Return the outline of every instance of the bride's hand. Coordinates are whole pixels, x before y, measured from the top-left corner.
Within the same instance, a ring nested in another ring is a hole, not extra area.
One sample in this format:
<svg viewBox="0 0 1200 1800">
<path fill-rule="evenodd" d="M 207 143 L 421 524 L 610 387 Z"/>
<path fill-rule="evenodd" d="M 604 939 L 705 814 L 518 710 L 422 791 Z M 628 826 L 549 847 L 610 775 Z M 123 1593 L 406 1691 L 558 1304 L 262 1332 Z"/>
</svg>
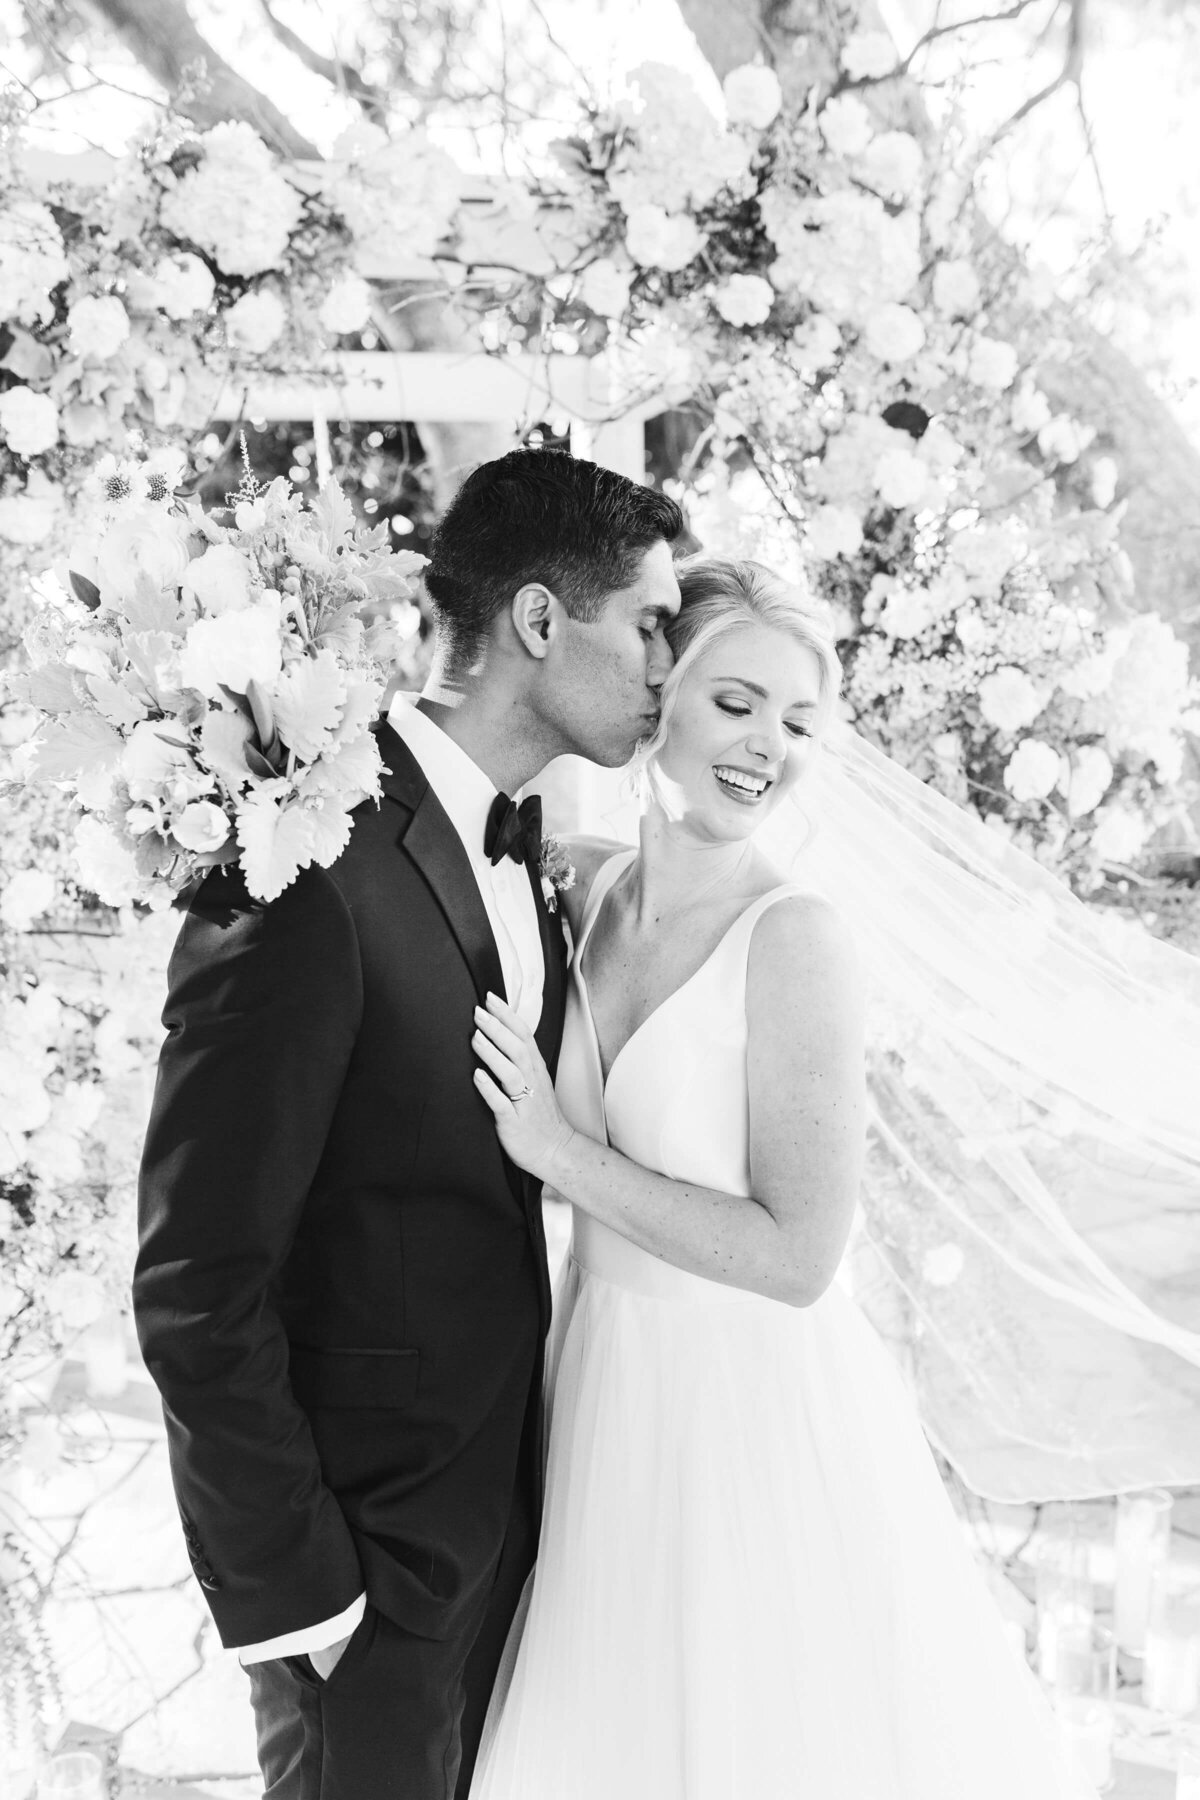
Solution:
<svg viewBox="0 0 1200 1800">
<path fill-rule="evenodd" d="M 574 1134 L 558 1107 L 552 1081 L 531 1032 L 513 1009 L 493 993 L 488 995 L 487 1008 L 475 1007 L 476 1030 L 471 1042 L 484 1067 L 475 1071 L 474 1082 L 493 1114 L 502 1147 L 514 1163 L 544 1180 L 556 1155 Z"/>
</svg>

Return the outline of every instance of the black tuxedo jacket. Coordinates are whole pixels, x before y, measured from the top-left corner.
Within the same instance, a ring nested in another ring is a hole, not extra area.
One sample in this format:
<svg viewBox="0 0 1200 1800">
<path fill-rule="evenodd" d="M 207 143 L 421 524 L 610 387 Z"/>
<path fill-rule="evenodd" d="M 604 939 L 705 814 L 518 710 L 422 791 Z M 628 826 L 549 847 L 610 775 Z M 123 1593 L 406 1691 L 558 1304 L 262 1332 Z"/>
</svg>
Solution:
<svg viewBox="0 0 1200 1800">
<path fill-rule="evenodd" d="M 537 1405 L 549 1296 L 539 1186 L 502 1155 L 489 1111 L 473 1086 L 472 1011 L 488 990 L 504 993 L 500 961 L 474 876 L 457 835 L 411 752 L 383 725 L 384 801 L 358 809 L 348 848 L 330 870 L 308 869 L 270 905 L 251 900 L 239 873 L 210 872 L 191 903 L 171 962 L 163 1048 L 142 1167 L 134 1306 L 144 1358 L 163 1396 L 173 1475 L 191 1558 L 225 1644 L 252 1644 L 338 1615 L 364 1588 L 378 1609 L 420 1636 L 448 1637 L 481 1606 L 504 1538 L 527 1409 Z M 546 963 L 539 1046 L 553 1068 L 562 1031 L 566 956 L 562 932 L 532 874 Z"/>
</svg>

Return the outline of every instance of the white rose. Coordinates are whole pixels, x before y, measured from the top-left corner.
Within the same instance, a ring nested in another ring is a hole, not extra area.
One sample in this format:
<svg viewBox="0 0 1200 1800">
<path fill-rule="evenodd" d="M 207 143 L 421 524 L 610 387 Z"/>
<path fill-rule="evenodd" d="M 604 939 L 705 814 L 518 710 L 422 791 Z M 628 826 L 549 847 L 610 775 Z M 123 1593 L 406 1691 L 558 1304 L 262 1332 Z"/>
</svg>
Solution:
<svg viewBox="0 0 1200 1800">
<path fill-rule="evenodd" d="M 194 253 L 183 252 L 162 259 L 155 270 L 154 281 L 157 304 L 173 320 L 184 320 L 209 309 L 215 292 L 215 280 L 206 263 Z"/>
<path fill-rule="evenodd" d="M 723 89 L 728 117 L 731 123 L 747 125 L 758 131 L 764 131 L 777 117 L 783 102 L 782 88 L 773 70 L 765 65 L 747 64 L 731 70 L 723 80 Z"/>
<path fill-rule="evenodd" d="M 122 301 L 115 295 L 94 296 L 88 295 L 72 304 L 68 312 L 69 343 L 72 354 L 104 362 L 112 357 L 130 335 L 130 321 Z"/>
<path fill-rule="evenodd" d="M 1059 754 L 1049 743 L 1035 738 L 1026 738 L 1019 743 L 1005 767 L 1003 774 L 1004 785 L 1018 802 L 1044 800 L 1058 784 L 1061 771 L 1061 759 Z"/>
<path fill-rule="evenodd" d="M 184 597 L 194 599 L 206 616 L 215 617 L 249 607 L 253 594 L 251 568 L 243 554 L 230 544 L 208 545 L 201 556 L 189 562 L 182 578 L 182 586 Z"/>
<path fill-rule="evenodd" d="M 848 508 L 834 505 L 823 505 L 816 508 L 806 521 L 806 542 L 809 550 L 817 558 L 828 561 L 840 556 L 851 557 L 860 549 L 863 541 L 862 523 L 858 515 Z"/>
<path fill-rule="evenodd" d="M 818 117 L 818 126 L 831 154 L 847 159 L 858 157 L 866 150 L 875 133 L 874 121 L 868 108 L 854 94 L 841 94 L 827 100 Z"/>
<path fill-rule="evenodd" d="M 54 878 L 46 871 L 37 869 L 23 869 L 13 874 L 0 893 L 0 919 L 13 930 L 25 931 L 52 906 L 56 893 Z"/>
<path fill-rule="evenodd" d="M 1016 667 L 1006 666 L 983 678 L 979 685 L 980 710 L 985 720 L 995 728 L 1008 733 L 1014 733 L 1029 726 L 1043 709 L 1045 702 L 1028 676 Z"/>
<path fill-rule="evenodd" d="M 30 470 L 24 492 L 17 492 L 0 498 L 0 539 L 25 546 L 43 543 L 57 527 L 62 509 L 61 494 L 49 482 L 41 470 Z"/>
<path fill-rule="evenodd" d="M 60 230 L 51 210 L 39 201 L 16 199 L 0 208 L 0 320 L 15 320 L 28 325 L 51 322 L 54 311 L 53 290 L 70 274 Z"/>
<path fill-rule="evenodd" d="M 1119 472 L 1118 465 L 1113 457 L 1101 456 L 1095 459 L 1091 471 L 1091 488 L 1093 504 L 1098 508 L 1104 510 L 1111 506 L 1115 498 Z"/>
<path fill-rule="evenodd" d="M 258 289 L 244 294 L 225 314 L 226 337 L 232 348 L 254 355 L 263 354 L 279 337 L 287 324 L 287 311 L 280 297 L 270 289 Z"/>
<path fill-rule="evenodd" d="M 887 200 L 900 203 L 911 198 L 920 184 L 923 168 L 923 154 L 915 137 L 903 131 L 888 131 L 874 138 L 859 160 L 858 173 L 861 180 Z"/>
<path fill-rule="evenodd" d="M 961 1275 L 965 1262 L 964 1253 L 958 1245 L 946 1243 L 927 1250 L 922 1260 L 921 1269 L 923 1278 L 929 1285 L 937 1287 L 951 1285 Z"/>
<path fill-rule="evenodd" d="M 373 289 L 358 273 L 348 272 L 335 282 L 319 309 L 319 317 L 326 330 L 335 335 L 349 335 L 360 331 L 369 323 L 373 300 Z"/>
<path fill-rule="evenodd" d="M 864 335 L 867 348 L 884 363 L 894 364 L 909 360 L 925 346 L 926 334 L 922 321 L 912 309 L 901 303 L 888 302 L 875 309 L 868 318 Z"/>
<path fill-rule="evenodd" d="M 84 816 L 75 830 L 75 850 L 78 875 L 81 886 L 93 893 L 105 904 L 119 907 L 129 903 L 139 896 L 141 884 L 133 855 L 110 828 L 94 817 Z"/>
<path fill-rule="evenodd" d="M 1067 806 L 1070 817 L 1082 817 L 1095 810 L 1111 784 L 1114 772 L 1113 764 L 1105 751 L 1098 745 L 1084 745 L 1075 753 L 1067 785 Z"/>
<path fill-rule="evenodd" d="M 220 807 L 209 801 L 200 800 L 190 803 L 175 820 L 171 828 L 173 837 L 184 849 L 199 853 L 216 851 L 227 841 L 231 828 L 229 819 Z"/>
<path fill-rule="evenodd" d="M 929 467 L 939 472 L 945 472 L 953 469 L 961 462 L 965 452 L 963 447 L 948 429 L 941 420 L 934 419 L 929 425 L 919 441 L 918 452 Z"/>
<path fill-rule="evenodd" d="M 1113 803 L 1098 814 L 1096 826 L 1091 837 L 1092 848 L 1102 862 L 1128 863 L 1140 854 L 1149 835 L 1149 826 L 1128 808 Z"/>
<path fill-rule="evenodd" d="M 769 315 L 775 296 L 772 285 L 761 277 L 750 274 L 733 274 L 713 295 L 713 304 L 717 312 L 730 324 L 737 327 L 752 327 L 763 323 Z"/>
<path fill-rule="evenodd" d="M 621 318 L 628 307 L 633 271 L 627 266 L 620 266 L 610 258 L 602 257 L 587 266 L 582 275 L 580 293 L 583 302 L 593 313 L 606 318 Z"/>
<path fill-rule="evenodd" d="M 678 272 L 694 260 L 706 242 L 705 235 L 691 218 L 685 215 L 670 215 L 658 206 L 646 205 L 634 208 L 627 216 L 625 244 L 630 256 L 642 267 L 657 268 L 669 273 Z"/>
<path fill-rule="evenodd" d="M 978 310 L 981 300 L 981 292 L 978 279 L 971 265 L 963 259 L 938 261 L 934 269 L 932 281 L 932 299 L 936 310 L 948 317 L 967 318 Z"/>
<path fill-rule="evenodd" d="M 1013 400 L 1010 415 L 1013 428 L 1021 437 L 1035 435 L 1051 420 L 1051 407 L 1045 394 L 1029 383 L 1023 383 Z"/>
<path fill-rule="evenodd" d="M 979 386 L 999 393 L 1012 385 L 1017 373 L 1018 363 L 1016 349 L 1004 342 L 981 335 L 975 338 L 971 346 L 968 362 L 969 378 Z"/>
<path fill-rule="evenodd" d="M 269 687 L 281 673 L 282 660 L 280 602 L 263 598 L 246 610 L 229 612 L 220 617 L 200 619 L 190 627 L 181 657 L 180 678 L 182 685 L 215 699 L 224 685 L 236 694 L 245 694 L 250 680 Z"/>
<path fill-rule="evenodd" d="M 41 455 L 55 446 L 59 434 L 59 413 L 55 402 L 47 395 L 36 393 L 25 385 L 17 385 L 0 394 L 0 431 L 11 450 L 20 457 L 27 458 Z"/>
<path fill-rule="evenodd" d="M 1064 414 L 1050 419 L 1037 433 L 1038 449 L 1049 464 L 1073 464 L 1091 439 L 1089 433 Z"/>
<path fill-rule="evenodd" d="M 880 496 L 888 506 L 898 509 L 916 505 L 928 491 L 930 478 L 928 468 L 914 452 L 900 445 L 885 452 L 876 463 L 873 476 L 875 486 Z"/>
<path fill-rule="evenodd" d="M 172 731 L 172 725 L 143 720 L 134 725 L 127 738 L 121 757 L 121 771 L 128 786 L 130 797 L 135 802 L 149 801 L 157 797 L 161 790 L 172 785 L 178 776 L 194 766 L 189 751 L 180 744 L 168 742 L 162 733 Z"/>
<path fill-rule="evenodd" d="M 815 313 L 792 332 L 792 340 L 795 356 L 802 366 L 815 370 L 827 367 L 835 361 L 841 350 L 843 337 L 836 323 L 825 315 Z"/>
<path fill-rule="evenodd" d="M 141 579 L 149 579 L 158 593 L 176 588 L 181 582 L 188 565 L 185 523 L 158 506 L 148 503 L 117 518 L 107 529 L 96 551 L 96 578 L 104 601 L 118 606 L 131 599 Z"/>
<path fill-rule="evenodd" d="M 898 585 L 890 590 L 878 620 L 880 628 L 893 638 L 907 638 L 917 636 L 934 620 L 934 610 L 928 590 L 918 587 L 914 588 Z"/>
<path fill-rule="evenodd" d="M 842 65 L 853 81 L 881 79 L 895 69 L 898 60 L 894 42 L 886 32 L 861 31 L 852 34 L 843 45 L 841 56 Z"/>
<path fill-rule="evenodd" d="M 222 121 L 201 136 L 202 159 L 165 196 L 161 210 L 162 223 L 178 237 L 196 243 L 212 254 L 220 269 L 229 274 L 251 276 L 280 265 L 286 254 L 290 233 L 301 220 L 302 198 L 279 167 L 276 158 L 249 124 L 239 121 Z"/>
</svg>

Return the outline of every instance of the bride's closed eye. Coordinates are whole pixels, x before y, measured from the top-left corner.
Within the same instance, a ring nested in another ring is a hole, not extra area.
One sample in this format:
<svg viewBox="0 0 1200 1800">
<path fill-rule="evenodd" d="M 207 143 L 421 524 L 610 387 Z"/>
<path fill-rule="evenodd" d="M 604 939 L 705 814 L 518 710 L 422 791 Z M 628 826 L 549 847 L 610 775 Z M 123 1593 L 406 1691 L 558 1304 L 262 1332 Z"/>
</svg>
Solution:
<svg viewBox="0 0 1200 1800">
<path fill-rule="evenodd" d="M 751 708 L 742 704 L 718 699 L 714 702 L 722 712 L 731 717 L 742 718 L 750 717 Z M 792 736 L 809 738 L 813 735 L 809 727 L 785 720 L 785 727 Z"/>
</svg>

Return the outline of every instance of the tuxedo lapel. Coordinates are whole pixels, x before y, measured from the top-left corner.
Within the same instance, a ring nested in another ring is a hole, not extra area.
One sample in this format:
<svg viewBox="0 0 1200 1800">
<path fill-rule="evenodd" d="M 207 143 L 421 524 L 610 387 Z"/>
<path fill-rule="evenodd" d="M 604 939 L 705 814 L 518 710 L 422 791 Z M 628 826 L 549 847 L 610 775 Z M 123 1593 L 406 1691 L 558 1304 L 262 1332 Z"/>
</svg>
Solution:
<svg viewBox="0 0 1200 1800">
<path fill-rule="evenodd" d="M 379 732 L 379 745 L 385 764 L 382 780 L 384 792 L 408 810 L 410 816 L 398 839 L 433 892 L 471 972 L 481 1005 L 489 991 L 506 997 L 499 954 L 473 870 L 458 835 L 415 758 L 391 727 L 384 725 Z"/>
</svg>

